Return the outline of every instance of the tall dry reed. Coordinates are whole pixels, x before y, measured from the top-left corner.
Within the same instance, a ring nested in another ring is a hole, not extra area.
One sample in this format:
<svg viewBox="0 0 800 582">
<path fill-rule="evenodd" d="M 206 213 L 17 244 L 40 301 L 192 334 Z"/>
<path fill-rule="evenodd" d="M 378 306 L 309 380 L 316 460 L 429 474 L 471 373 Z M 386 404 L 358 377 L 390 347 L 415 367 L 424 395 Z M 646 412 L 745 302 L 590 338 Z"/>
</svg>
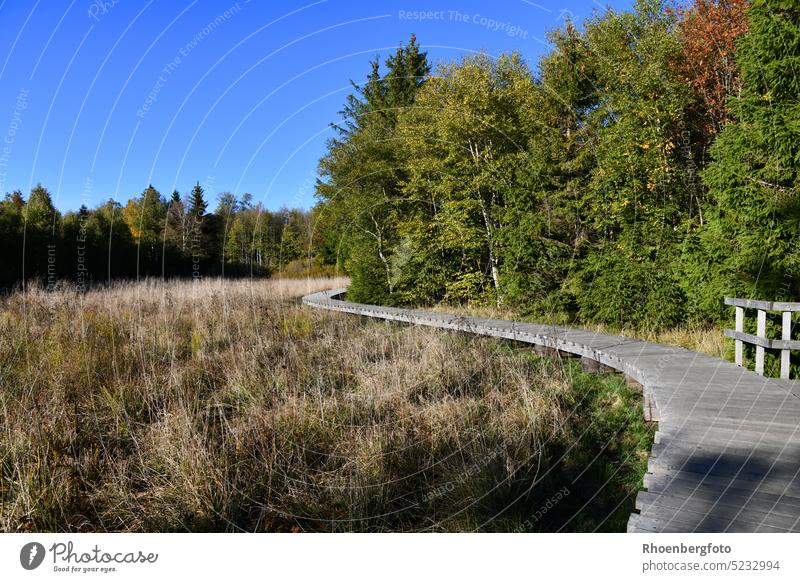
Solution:
<svg viewBox="0 0 800 582">
<path fill-rule="evenodd" d="M 536 498 L 530 486 L 546 477 L 556 450 L 569 440 L 570 385 L 560 366 L 489 340 L 376 322 L 305 308 L 298 300 L 305 293 L 347 284 L 343 279 L 263 281 L 144 282 L 88 292 L 31 290 L 2 298 L 0 305 L 0 526 L 3 531 L 345 531 L 509 529 L 507 509 Z"/>
</svg>

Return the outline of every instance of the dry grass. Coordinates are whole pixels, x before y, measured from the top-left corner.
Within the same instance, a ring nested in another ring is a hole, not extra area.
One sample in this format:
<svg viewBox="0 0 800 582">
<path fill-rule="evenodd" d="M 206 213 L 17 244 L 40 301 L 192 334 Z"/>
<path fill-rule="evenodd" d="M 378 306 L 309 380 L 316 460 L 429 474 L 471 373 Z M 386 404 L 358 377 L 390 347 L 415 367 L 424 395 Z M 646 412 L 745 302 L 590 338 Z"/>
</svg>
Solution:
<svg viewBox="0 0 800 582">
<path fill-rule="evenodd" d="M 565 317 L 560 315 L 553 318 L 551 323 L 597 332 L 623 336 L 652 342 L 681 347 L 697 352 L 730 359 L 731 355 L 731 342 L 724 338 L 722 328 L 712 325 L 683 325 L 669 330 L 653 331 L 648 331 L 627 327 L 621 329 L 600 324 L 593 324 L 570 322 L 564 321 Z M 456 305 L 441 305 L 429 308 L 435 311 L 448 312 L 483 317 L 512 320 L 542 322 L 541 318 L 525 318 L 519 311 L 507 308 L 493 306 L 479 305 L 460 306 Z"/>
<path fill-rule="evenodd" d="M 558 452 L 573 442 L 575 397 L 569 376 L 557 364 L 490 340 L 373 322 L 302 307 L 299 295 L 346 284 L 342 279 L 262 281 L 220 281 L 124 284 L 83 294 L 36 290 L 4 297 L 0 307 L 0 531 L 280 531 L 295 530 L 342 531 L 511 529 L 505 508 L 523 503 L 529 509 L 553 493 L 548 489 L 532 491 L 530 486 L 558 462 Z"/>
</svg>

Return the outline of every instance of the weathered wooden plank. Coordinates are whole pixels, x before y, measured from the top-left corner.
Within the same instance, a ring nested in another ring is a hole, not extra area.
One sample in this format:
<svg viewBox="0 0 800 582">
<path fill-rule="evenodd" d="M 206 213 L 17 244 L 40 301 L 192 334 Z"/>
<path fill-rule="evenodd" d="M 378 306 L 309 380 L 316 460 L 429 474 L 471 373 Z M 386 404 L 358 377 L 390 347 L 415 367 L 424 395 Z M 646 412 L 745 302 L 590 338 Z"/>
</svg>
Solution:
<svg viewBox="0 0 800 582">
<path fill-rule="evenodd" d="M 525 323 L 347 303 L 337 300 L 343 289 L 306 296 L 303 300 L 308 305 L 349 313 L 524 342 L 554 354 L 558 351 L 580 356 L 583 366 L 594 371 L 609 367 L 624 373 L 629 382 L 643 384 L 645 416 L 660 421 L 644 484 L 650 490 L 640 493 L 636 503 L 642 513 L 630 515 L 629 531 L 796 531 L 800 507 L 800 460 L 796 457 L 800 448 L 800 382 L 765 378 L 729 362 L 680 348 L 546 324 Z M 792 311 L 800 310 L 800 304 L 746 302 L 730 304 L 753 309 Z M 763 340 L 762 349 L 785 344 L 764 342 L 791 341 L 787 336 L 779 340 Z"/>
<path fill-rule="evenodd" d="M 665 486 L 669 483 L 668 476 L 676 476 L 697 482 L 717 480 L 717 482 L 733 479 L 751 488 L 766 481 L 764 477 L 768 474 L 768 479 L 771 484 L 777 484 L 777 488 L 771 492 L 788 492 L 793 496 L 798 496 L 797 482 L 794 478 L 796 467 L 790 465 L 774 466 L 770 463 L 742 465 L 738 464 L 732 465 L 724 462 L 715 464 L 711 461 L 705 463 L 701 462 L 684 462 L 666 463 L 662 462 L 649 465 L 650 472 L 658 474 Z"/>
<path fill-rule="evenodd" d="M 765 301 L 745 299 L 725 297 L 724 300 L 725 305 L 736 306 L 745 308 L 758 309 L 769 311 L 800 311 L 800 303 L 795 302 Z"/>
<path fill-rule="evenodd" d="M 726 531 L 730 533 L 746 533 L 755 531 L 769 533 L 786 533 L 787 530 L 766 524 L 754 528 L 752 524 L 736 521 L 726 523 L 722 520 L 697 515 L 693 520 L 688 512 L 678 514 L 671 512 L 658 511 L 659 508 L 654 508 L 640 515 L 636 522 L 639 531 L 653 533 L 678 533 L 682 532 L 715 533 Z"/>
<path fill-rule="evenodd" d="M 789 458 L 792 453 L 780 447 L 777 443 L 766 445 L 758 443 L 740 443 L 736 441 L 732 441 L 721 447 L 715 443 L 705 443 L 698 445 L 674 441 L 669 443 L 655 443 L 651 449 L 651 458 L 657 459 L 664 455 L 672 454 L 695 455 L 708 455 L 719 454 L 722 449 L 725 455 L 740 457 L 745 457 L 749 455 L 758 454 L 760 458 L 777 458 L 784 454 Z"/>
<path fill-rule="evenodd" d="M 733 479 L 726 479 L 716 485 L 704 480 L 699 482 L 692 479 L 675 478 L 664 483 L 647 484 L 648 491 L 640 492 L 637 502 L 646 503 L 646 497 L 640 497 L 645 493 L 661 495 L 669 495 L 684 499 L 691 497 L 708 501 L 719 500 L 727 505 L 743 506 L 749 503 L 768 513 L 773 512 L 795 518 L 800 517 L 800 497 L 785 494 L 781 488 L 775 487 L 776 491 L 763 490 L 759 484 L 746 484 Z"/>
<path fill-rule="evenodd" d="M 769 349 L 790 350 L 795 350 L 800 349 L 800 341 L 795 340 L 791 340 L 787 338 L 777 339 L 770 339 L 747 333 L 728 329 L 723 329 L 724 336 L 747 343 Z"/>
<path fill-rule="evenodd" d="M 766 522 L 773 526 L 790 531 L 794 529 L 799 514 L 786 511 L 772 511 L 773 504 L 752 499 L 745 496 L 702 496 L 694 494 L 684 497 L 666 493 L 656 494 L 642 491 L 637 498 L 637 508 L 644 511 L 648 511 L 655 507 L 664 507 L 676 510 L 681 513 L 690 512 L 711 517 L 727 517 L 731 521 L 735 520 L 751 524 L 754 529 Z"/>
</svg>

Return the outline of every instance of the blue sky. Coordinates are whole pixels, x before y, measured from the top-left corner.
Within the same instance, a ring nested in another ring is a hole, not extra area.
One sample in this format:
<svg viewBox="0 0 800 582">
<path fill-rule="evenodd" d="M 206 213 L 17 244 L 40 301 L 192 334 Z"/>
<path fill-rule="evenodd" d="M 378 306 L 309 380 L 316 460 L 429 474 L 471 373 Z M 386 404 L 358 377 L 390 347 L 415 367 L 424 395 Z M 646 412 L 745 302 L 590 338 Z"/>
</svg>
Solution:
<svg viewBox="0 0 800 582">
<path fill-rule="evenodd" d="M 26 194 L 37 181 L 48 187 L 59 210 L 96 205 L 111 197 L 124 202 L 151 183 L 167 196 L 174 188 L 185 194 L 198 179 L 212 201 L 221 192 L 250 193 L 269 208 L 312 206 L 317 163 L 349 89 L 348 79 L 361 81 L 368 71 L 368 60 L 379 53 L 383 58 L 414 33 L 432 60 L 456 60 L 481 48 L 495 56 L 506 50 L 520 50 L 532 64 L 546 48 L 545 32 L 561 24 L 567 13 L 578 22 L 603 6 L 628 7 L 631 0 L 600 2 L 578 0 L 425 1 L 379 1 L 313 0 L 285 2 L 209 0 L 170 2 L 163 0 L 0 0 L 0 194 L 19 188 Z"/>
</svg>

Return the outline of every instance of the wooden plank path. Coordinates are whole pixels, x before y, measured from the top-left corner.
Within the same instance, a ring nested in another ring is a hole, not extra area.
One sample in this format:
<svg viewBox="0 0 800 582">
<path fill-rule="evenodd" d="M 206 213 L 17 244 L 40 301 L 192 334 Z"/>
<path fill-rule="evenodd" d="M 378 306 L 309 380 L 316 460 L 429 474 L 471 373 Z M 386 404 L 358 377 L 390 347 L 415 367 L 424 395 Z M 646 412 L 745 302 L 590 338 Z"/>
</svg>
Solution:
<svg viewBox="0 0 800 582">
<path fill-rule="evenodd" d="M 352 303 L 338 299 L 346 289 L 338 289 L 305 296 L 302 302 L 313 307 L 383 319 L 510 339 L 577 355 L 620 371 L 643 386 L 645 416 L 659 423 L 644 482 L 635 502 L 638 512 L 631 515 L 627 529 L 632 532 L 800 532 L 800 381 L 765 378 L 725 360 L 680 348 L 571 328 Z"/>
</svg>

